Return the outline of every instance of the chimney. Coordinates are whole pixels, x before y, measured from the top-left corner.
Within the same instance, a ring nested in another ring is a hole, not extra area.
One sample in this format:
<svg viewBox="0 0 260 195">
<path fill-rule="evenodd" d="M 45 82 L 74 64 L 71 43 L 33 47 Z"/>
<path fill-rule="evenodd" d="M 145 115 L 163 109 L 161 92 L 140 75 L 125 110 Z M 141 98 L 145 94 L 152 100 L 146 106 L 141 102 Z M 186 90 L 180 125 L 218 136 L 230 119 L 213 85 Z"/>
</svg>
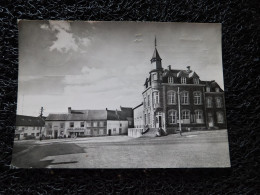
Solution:
<svg viewBox="0 0 260 195">
<path fill-rule="evenodd" d="M 171 70 L 171 65 L 168 65 L 168 69 Z"/>
<path fill-rule="evenodd" d="M 190 72 L 191 72 L 190 67 L 191 66 L 187 66 L 187 71 Z"/>
<path fill-rule="evenodd" d="M 68 114 L 71 114 L 71 107 L 68 107 Z"/>
</svg>

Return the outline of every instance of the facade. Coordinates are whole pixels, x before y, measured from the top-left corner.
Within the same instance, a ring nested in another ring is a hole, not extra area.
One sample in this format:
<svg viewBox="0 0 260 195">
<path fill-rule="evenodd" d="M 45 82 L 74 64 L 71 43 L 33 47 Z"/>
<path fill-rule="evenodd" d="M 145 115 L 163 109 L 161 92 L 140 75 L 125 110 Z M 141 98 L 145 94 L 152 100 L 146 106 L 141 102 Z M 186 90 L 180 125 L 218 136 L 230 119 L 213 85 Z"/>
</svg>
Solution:
<svg viewBox="0 0 260 195">
<path fill-rule="evenodd" d="M 19 140 L 38 138 L 40 138 L 41 132 L 43 135 L 45 131 L 44 124 L 44 118 L 30 116 L 18 115 L 16 117 L 16 125 L 15 134 L 15 138 Z"/>
<path fill-rule="evenodd" d="M 127 116 L 125 112 L 121 111 L 119 111 L 107 110 L 107 135 L 126 135 L 127 133 L 128 128 L 129 124 L 129 120 L 128 122 L 126 115 Z"/>
<path fill-rule="evenodd" d="M 141 103 L 141 104 L 137 106 L 134 109 L 133 107 L 134 117 L 134 128 L 144 128 L 144 122 L 143 117 L 144 113 L 143 115 L 144 110 L 143 103 Z"/>
<path fill-rule="evenodd" d="M 181 128 L 182 130 L 207 129 L 213 129 L 226 128 L 226 121 L 224 99 L 224 92 L 215 81 L 202 81 L 196 72 L 192 71 L 189 65 L 186 70 L 178 70 L 172 69 L 170 64 L 166 70 L 162 66 L 162 61 L 155 45 L 155 49 L 151 61 L 152 69 L 149 73 L 149 77 L 145 81 L 143 94 L 143 124 L 152 128 L 162 128 L 167 133 L 172 133 Z"/>
<path fill-rule="evenodd" d="M 46 134 L 47 137 L 55 138 L 62 137 L 85 136 L 101 136 L 122 134 L 126 134 L 128 126 L 127 114 L 122 111 L 102 110 L 72 110 L 70 106 L 68 109 L 68 113 L 64 114 L 51 114 L 47 117 L 45 122 Z"/>
</svg>

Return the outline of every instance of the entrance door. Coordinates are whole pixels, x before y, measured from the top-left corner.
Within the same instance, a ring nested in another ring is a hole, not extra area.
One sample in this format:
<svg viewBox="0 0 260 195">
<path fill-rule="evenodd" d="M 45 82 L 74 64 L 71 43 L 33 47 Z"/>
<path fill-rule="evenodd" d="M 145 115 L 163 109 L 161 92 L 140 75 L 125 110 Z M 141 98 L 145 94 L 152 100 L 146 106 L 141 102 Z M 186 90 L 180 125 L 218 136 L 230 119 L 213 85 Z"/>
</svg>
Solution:
<svg viewBox="0 0 260 195">
<path fill-rule="evenodd" d="M 214 126 L 214 122 L 213 117 L 211 113 L 208 113 L 208 123 L 209 127 L 213 127 Z"/>
<path fill-rule="evenodd" d="M 58 135 L 58 131 L 56 129 L 54 132 L 54 139 L 57 139 Z"/>
<path fill-rule="evenodd" d="M 111 135 L 111 129 L 109 129 L 108 134 L 110 137 Z"/>
<path fill-rule="evenodd" d="M 119 128 L 119 135 L 123 134 L 122 133 L 122 128 Z"/>
<path fill-rule="evenodd" d="M 155 116 L 156 121 L 154 122 L 156 122 L 155 127 L 157 128 L 161 128 L 162 126 L 162 112 L 158 112 L 157 114 L 156 112 L 156 118 Z"/>
</svg>

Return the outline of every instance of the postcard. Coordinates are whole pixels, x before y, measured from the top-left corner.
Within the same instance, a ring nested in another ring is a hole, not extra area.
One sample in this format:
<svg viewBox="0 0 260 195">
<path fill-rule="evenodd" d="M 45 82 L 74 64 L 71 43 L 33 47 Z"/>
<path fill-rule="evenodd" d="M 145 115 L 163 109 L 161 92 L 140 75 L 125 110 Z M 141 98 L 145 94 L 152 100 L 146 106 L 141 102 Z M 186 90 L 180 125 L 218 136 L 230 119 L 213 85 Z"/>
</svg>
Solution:
<svg viewBox="0 0 260 195">
<path fill-rule="evenodd" d="M 230 162 L 225 104 L 222 56 L 221 23 L 182 23 L 160 22 L 128 22 L 78 21 L 40 21 L 18 20 L 19 36 L 19 58 L 18 91 L 16 126 L 12 163 L 12 168 L 83 168 L 90 169 L 95 168 L 106 169 L 129 168 L 202 168 L 231 167 Z"/>
</svg>

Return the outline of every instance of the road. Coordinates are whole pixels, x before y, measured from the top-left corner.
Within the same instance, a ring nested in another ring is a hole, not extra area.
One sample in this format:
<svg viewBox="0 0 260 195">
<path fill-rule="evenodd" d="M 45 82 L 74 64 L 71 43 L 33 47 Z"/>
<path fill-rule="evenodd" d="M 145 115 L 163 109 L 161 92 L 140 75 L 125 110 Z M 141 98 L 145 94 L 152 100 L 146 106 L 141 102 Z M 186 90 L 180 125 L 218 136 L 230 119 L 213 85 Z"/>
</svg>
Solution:
<svg viewBox="0 0 260 195">
<path fill-rule="evenodd" d="M 212 167 L 230 167 L 227 130 L 217 130 L 215 131 L 204 131 L 190 132 L 184 133 L 182 137 L 178 134 L 175 134 L 162 137 L 150 138 L 132 138 L 125 136 L 114 136 L 86 138 L 59 140 L 45 140 L 41 142 L 37 140 L 29 141 L 19 141 L 15 142 L 12 163 L 13 167 L 28 168 L 41 168 L 45 167 L 50 168 L 161 168 Z"/>
</svg>

